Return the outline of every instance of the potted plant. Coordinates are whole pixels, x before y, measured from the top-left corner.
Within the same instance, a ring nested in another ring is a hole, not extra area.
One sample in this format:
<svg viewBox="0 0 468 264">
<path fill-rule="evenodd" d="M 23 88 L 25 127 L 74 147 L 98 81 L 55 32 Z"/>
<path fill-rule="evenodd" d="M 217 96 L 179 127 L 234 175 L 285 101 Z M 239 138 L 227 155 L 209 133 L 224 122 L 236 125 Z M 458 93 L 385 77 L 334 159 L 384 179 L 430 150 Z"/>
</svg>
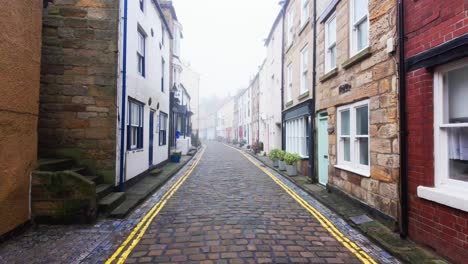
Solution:
<svg viewBox="0 0 468 264">
<path fill-rule="evenodd" d="M 278 161 L 279 159 L 278 152 L 281 150 L 277 149 L 272 149 L 268 154 L 268 156 L 272 162 L 274 167 L 278 167 Z"/>
<path fill-rule="evenodd" d="M 301 158 L 299 155 L 290 153 L 288 153 L 284 156 L 284 160 L 286 163 L 286 171 L 289 176 L 295 176 L 298 174 L 297 171 L 297 162 L 301 160 Z"/>
<path fill-rule="evenodd" d="M 181 152 L 173 152 L 170 157 L 171 162 L 176 163 L 180 163 L 181 158 L 182 154 Z"/>
<path fill-rule="evenodd" d="M 279 170 L 281 171 L 285 171 L 286 169 L 286 164 L 284 159 L 286 154 L 286 152 L 282 150 L 280 150 L 278 154 L 279 163 L 278 161 L 279 166 Z"/>
</svg>

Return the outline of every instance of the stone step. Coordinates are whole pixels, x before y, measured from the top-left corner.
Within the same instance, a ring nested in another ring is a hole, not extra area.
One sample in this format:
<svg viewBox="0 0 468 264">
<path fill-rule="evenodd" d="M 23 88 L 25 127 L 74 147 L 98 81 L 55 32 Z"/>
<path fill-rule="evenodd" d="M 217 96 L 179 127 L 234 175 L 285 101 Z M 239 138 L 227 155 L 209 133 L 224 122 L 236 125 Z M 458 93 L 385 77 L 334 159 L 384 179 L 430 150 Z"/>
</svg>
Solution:
<svg viewBox="0 0 468 264">
<path fill-rule="evenodd" d="M 88 175 L 84 175 L 84 177 L 91 181 L 94 181 L 92 182 L 98 183 L 100 179 L 100 177 L 98 176 L 93 175 L 93 176 Z"/>
<path fill-rule="evenodd" d="M 150 175 L 155 176 L 156 176 L 162 173 L 164 171 L 160 168 L 155 168 L 157 169 L 154 169 L 150 171 Z"/>
<path fill-rule="evenodd" d="M 86 173 L 86 168 L 84 167 L 78 167 L 76 168 L 72 168 L 67 170 L 67 171 L 71 171 L 79 174 L 84 175 L 85 171 Z"/>
<path fill-rule="evenodd" d="M 112 193 L 113 188 L 112 185 L 108 184 L 100 184 L 96 186 L 96 198 L 98 201 L 100 200 L 109 194 Z"/>
<path fill-rule="evenodd" d="M 141 197 L 128 197 L 108 215 L 111 217 L 114 218 L 123 218 L 133 209 L 142 201 Z"/>
<path fill-rule="evenodd" d="M 70 159 L 39 159 L 38 162 L 38 170 L 41 171 L 61 171 L 69 169 L 73 167 L 74 165 L 73 161 Z"/>
<path fill-rule="evenodd" d="M 106 215 L 108 214 L 125 200 L 125 193 L 123 192 L 114 192 L 105 196 L 105 197 L 98 201 L 99 211 L 102 214 Z"/>
</svg>

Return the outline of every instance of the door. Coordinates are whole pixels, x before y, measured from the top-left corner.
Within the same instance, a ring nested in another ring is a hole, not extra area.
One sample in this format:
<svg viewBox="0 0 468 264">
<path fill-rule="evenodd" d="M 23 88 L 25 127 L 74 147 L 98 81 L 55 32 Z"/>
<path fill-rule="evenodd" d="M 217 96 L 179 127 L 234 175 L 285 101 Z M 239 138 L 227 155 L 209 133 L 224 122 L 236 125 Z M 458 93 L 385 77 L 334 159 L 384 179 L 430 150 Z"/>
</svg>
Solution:
<svg viewBox="0 0 468 264">
<path fill-rule="evenodd" d="M 154 147 L 153 149 L 154 143 L 154 116 L 155 112 L 154 111 L 150 111 L 150 115 L 149 120 L 150 121 L 149 126 L 149 166 L 152 166 L 153 164 L 153 155 Z"/>
<path fill-rule="evenodd" d="M 325 185 L 328 183 L 328 172 L 329 160 L 328 147 L 329 149 L 328 142 L 328 117 L 327 113 L 322 113 L 318 115 L 318 178 L 320 184 Z"/>
</svg>

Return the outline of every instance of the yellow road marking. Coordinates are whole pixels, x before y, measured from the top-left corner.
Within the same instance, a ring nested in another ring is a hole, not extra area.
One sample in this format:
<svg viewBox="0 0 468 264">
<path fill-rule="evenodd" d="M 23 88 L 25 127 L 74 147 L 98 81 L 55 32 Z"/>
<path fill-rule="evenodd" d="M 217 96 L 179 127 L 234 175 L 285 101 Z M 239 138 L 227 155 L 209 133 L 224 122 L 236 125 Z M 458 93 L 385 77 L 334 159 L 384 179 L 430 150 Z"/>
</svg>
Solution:
<svg viewBox="0 0 468 264">
<path fill-rule="evenodd" d="M 200 161 L 206 149 L 205 147 L 199 155 L 196 160 L 191 166 L 184 174 L 163 196 L 158 203 L 156 203 L 153 207 L 142 219 L 132 231 L 126 239 L 117 249 L 114 253 L 105 263 L 110 264 L 117 260 L 116 264 L 117 263 L 124 263 L 127 258 L 136 245 L 137 245 L 145 233 L 147 229 L 155 217 L 156 217 L 167 202 L 185 181 L 190 175 L 196 167 Z M 125 250 L 121 255 L 120 253 L 125 249 Z M 138 234 L 135 238 L 135 236 L 138 232 Z"/>
<path fill-rule="evenodd" d="M 228 147 L 232 148 L 240 153 L 252 163 L 270 177 L 276 183 L 281 187 L 295 200 L 317 219 L 320 224 L 338 241 L 351 252 L 360 260 L 364 263 L 378 264 L 374 259 L 337 229 L 327 218 L 313 207 L 293 190 L 285 184 L 274 175 L 266 169 L 262 167 L 250 157 L 242 151 L 230 146 L 225 144 Z"/>
</svg>

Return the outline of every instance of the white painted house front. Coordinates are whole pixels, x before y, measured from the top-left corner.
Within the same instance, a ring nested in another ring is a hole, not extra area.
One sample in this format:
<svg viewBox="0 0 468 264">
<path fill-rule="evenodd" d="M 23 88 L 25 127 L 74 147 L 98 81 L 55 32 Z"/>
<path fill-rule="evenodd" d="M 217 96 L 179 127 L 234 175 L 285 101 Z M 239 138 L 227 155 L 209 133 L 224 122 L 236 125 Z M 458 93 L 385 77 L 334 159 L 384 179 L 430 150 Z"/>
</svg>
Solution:
<svg viewBox="0 0 468 264">
<path fill-rule="evenodd" d="M 121 142 L 122 128 L 124 132 L 124 145 L 117 144 L 117 164 L 120 165 L 121 147 L 124 147 L 123 166 L 123 180 L 127 181 L 168 160 L 168 138 L 170 85 L 169 81 L 170 65 L 170 41 L 172 36 L 160 8 L 155 0 L 142 0 L 140 1 L 128 1 L 126 39 L 124 29 L 124 20 L 122 19 L 120 24 L 119 70 L 118 104 L 119 116 L 117 131 L 117 142 Z M 123 102 L 125 102 L 125 123 L 122 124 L 123 117 L 122 112 Z M 120 171 L 117 165 L 116 183 L 119 183 Z M 121 7 L 121 17 L 125 16 L 125 10 Z M 123 74 L 126 67 L 126 80 Z M 125 99 L 121 98 L 125 91 Z M 121 0 L 122 7 L 125 1 Z M 126 40 L 126 52 L 124 46 Z"/>
<path fill-rule="evenodd" d="M 265 45 L 267 49 L 267 55 L 264 63 L 259 73 L 260 77 L 260 101 L 259 105 L 260 129 L 260 141 L 264 143 L 264 151 L 268 152 L 273 149 L 277 148 L 281 148 L 281 137 L 282 133 L 281 128 L 281 98 L 282 68 L 282 40 L 283 28 L 282 15 L 280 13 L 274 23 L 268 37 L 265 42 Z"/>
</svg>

